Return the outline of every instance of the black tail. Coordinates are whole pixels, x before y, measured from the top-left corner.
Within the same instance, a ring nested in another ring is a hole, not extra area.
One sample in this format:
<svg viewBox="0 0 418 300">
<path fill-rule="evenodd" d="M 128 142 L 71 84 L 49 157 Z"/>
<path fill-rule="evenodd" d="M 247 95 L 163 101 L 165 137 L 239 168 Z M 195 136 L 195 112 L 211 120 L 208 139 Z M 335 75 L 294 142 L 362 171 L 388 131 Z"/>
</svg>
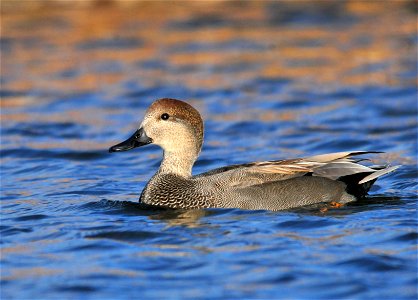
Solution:
<svg viewBox="0 0 418 300">
<path fill-rule="evenodd" d="M 375 170 L 372 172 L 361 172 L 344 176 L 339 177 L 337 180 L 344 182 L 347 186 L 346 189 L 349 194 L 353 195 L 358 198 L 364 198 L 367 194 L 373 184 L 379 177 L 394 171 L 401 166 L 394 166 L 390 167 L 386 166 L 374 166 L 369 168 Z"/>
<path fill-rule="evenodd" d="M 360 199 L 365 197 L 372 186 L 377 179 L 377 178 L 366 182 L 364 183 L 359 184 L 360 181 L 369 175 L 373 173 L 371 172 L 366 172 L 362 173 L 359 173 L 343 176 L 339 178 L 338 177 L 338 181 L 342 181 L 343 182 L 347 185 L 346 189 L 347 193 L 348 193 L 355 196 L 356 198 Z"/>
</svg>

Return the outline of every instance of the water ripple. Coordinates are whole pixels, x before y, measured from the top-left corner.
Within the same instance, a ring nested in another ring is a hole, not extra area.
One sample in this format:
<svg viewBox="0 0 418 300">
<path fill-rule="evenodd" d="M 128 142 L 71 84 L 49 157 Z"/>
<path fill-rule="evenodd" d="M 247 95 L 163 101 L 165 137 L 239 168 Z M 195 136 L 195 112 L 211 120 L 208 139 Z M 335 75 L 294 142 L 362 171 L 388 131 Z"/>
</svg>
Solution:
<svg viewBox="0 0 418 300">
<path fill-rule="evenodd" d="M 278 297 L 288 299 L 417 299 L 417 175 L 416 12 L 412 1 L 324 1 L 320 3 L 269 1 L 179 3 L 122 1 L 90 1 L 57 6 L 50 1 L 20 1 L 18 5 L 2 3 L 1 146 L 1 225 L 1 299 L 274 299 Z M 138 199 L 142 189 L 160 165 L 162 153 L 155 145 L 115 155 L 106 152 L 111 145 L 131 135 L 152 100 L 163 97 L 181 98 L 188 101 L 202 112 L 205 122 L 205 142 L 201 157 L 193 170 L 194 174 L 229 164 L 307 156 L 327 152 L 357 150 L 377 150 L 387 152 L 374 156 L 370 164 L 403 165 L 398 170 L 379 179 L 366 199 L 337 208 L 321 204 L 278 212 L 231 209 L 169 210 L 139 204 Z"/>
</svg>

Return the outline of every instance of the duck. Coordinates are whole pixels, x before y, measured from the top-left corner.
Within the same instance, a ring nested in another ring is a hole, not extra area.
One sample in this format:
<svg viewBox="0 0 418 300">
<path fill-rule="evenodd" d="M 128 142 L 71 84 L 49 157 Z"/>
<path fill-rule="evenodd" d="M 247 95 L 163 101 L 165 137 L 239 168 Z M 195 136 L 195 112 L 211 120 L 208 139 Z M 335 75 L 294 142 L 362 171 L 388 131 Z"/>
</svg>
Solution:
<svg viewBox="0 0 418 300">
<path fill-rule="evenodd" d="M 342 205 L 365 197 L 373 184 L 379 177 L 395 170 L 400 166 L 367 166 L 360 163 L 365 159 L 358 159 L 362 155 L 380 153 L 375 151 L 358 151 L 331 153 L 292 159 L 252 162 L 225 166 L 192 176 L 192 169 L 202 149 L 204 130 L 203 120 L 199 112 L 189 104 L 178 99 L 164 98 L 155 101 L 149 106 L 139 127 L 128 139 L 109 148 L 109 152 L 127 151 L 150 144 L 159 145 L 163 150 L 163 157 L 159 168 L 145 186 L 138 201 L 148 206 L 178 209 L 235 208 L 239 209 L 276 211 L 321 203 L 338 203 Z"/>
</svg>

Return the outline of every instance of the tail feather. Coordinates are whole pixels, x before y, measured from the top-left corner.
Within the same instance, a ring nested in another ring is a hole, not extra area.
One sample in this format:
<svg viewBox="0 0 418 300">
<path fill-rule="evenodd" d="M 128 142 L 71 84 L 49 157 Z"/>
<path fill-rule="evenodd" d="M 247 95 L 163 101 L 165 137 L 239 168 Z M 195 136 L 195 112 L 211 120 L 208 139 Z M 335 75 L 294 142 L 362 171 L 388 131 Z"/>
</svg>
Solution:
<svg viewBox="0 0 418 300">
<path fill-rule="evenodd" d="M 376 171 L 363 178 L 358 184 L 363 184 L 369 181 L 371 181 L 376 179 L 379 177 L 389 173 L 392 172 L 400 167 L 399 165 L 397 166 L 389 167 L 382 169 Z"/>
<path fill-rule="evenodd" d="M 373 172 L 365 172 L 357 173 L 340 177 L 338 180 L 343 182 L 347 185 L 346 189 L 348 193 L 357 197 L 357 198 L 361 198 L 367 195 L 368 192 L 378 177 L 382 176 L 391 172 L 395 170 L 401 166 L 397 166 L 389 167 L 384 166 L 382 167 L 373 167 Z"/>
</svg>

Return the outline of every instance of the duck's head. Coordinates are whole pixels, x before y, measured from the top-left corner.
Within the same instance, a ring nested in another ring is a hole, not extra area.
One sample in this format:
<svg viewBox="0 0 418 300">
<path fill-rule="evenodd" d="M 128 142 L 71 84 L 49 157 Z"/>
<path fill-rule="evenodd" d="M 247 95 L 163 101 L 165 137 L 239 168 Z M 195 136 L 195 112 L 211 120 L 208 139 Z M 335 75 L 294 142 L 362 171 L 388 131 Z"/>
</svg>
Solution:
<svg viewBox="0 0 418 300">
<path fill-rule="evenodd" d="M 154 101 L 147 110 L 139 128 L 130 138 L 125 141 L 110 148 L 108 152 L 114 152 L 125 151 L 152 143 L 160 146 L 164 151 L 165 155 L 170 154 L 176 154 L 182 156 L 194 156 L 196 159 L 200 152 L 203 141 L 203 121 L 198 111 L 190 105 L 182 101 L 173 99 L 164 98 Z"/>
</svg>

